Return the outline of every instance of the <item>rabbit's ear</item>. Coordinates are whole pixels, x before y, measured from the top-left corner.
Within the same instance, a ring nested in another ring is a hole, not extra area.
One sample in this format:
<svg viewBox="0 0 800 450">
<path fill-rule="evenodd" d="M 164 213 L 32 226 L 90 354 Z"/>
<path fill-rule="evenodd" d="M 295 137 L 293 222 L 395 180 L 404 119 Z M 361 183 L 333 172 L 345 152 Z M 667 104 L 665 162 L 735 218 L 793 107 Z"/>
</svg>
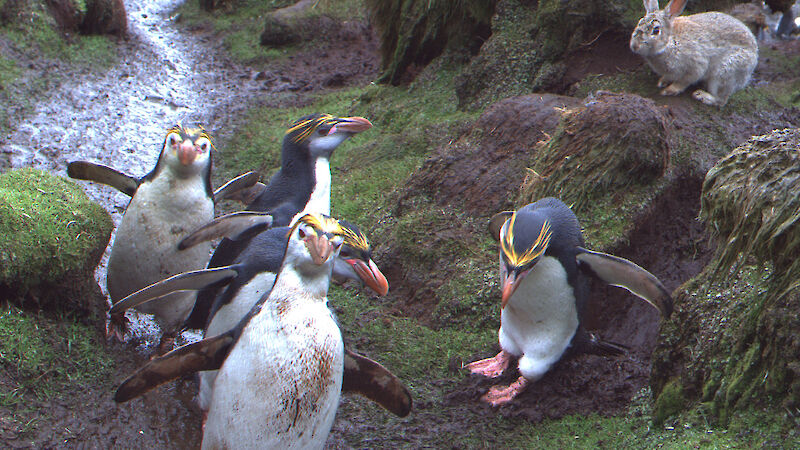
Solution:
<svg viewBox="0 0 800 450">
<path fill-rule="evenodd" d="M 668 19 L 671 19 L 681 14 L 686 6 L 687 0 L 671 0 L 665 8 L 667 15 Z"/>
<path fill-rule="evenodd" d="M 659 8 L 658 0 L 643 0 L 644 5 L 646 13 L 652 13 L 660 9 Z"/>
</svg>

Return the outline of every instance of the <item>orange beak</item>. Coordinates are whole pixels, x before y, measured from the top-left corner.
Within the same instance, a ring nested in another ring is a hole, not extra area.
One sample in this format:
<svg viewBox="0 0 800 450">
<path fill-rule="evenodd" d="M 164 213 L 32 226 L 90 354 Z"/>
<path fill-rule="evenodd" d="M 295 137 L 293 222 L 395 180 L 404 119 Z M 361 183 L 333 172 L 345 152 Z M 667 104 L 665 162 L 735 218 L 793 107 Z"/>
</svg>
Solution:
<svg viewBox="0 0 800 450">
<path fill-rule="evenodd" d="M 387 294 L 389 288 L 387 279 L 385 277 L 373 261 L 370 259 L 368 264 L 361 260 L 355 259 L 348 259 L 347 262 L 352 265 L 356 273 L 365 284 L 379 295 L 383 296 Z"/>
<path fill-rule="evenodd" d="M 310 236 L 305 238 L 305 242 L 314 263 L 318 265 L 321 265 L 325 263 L 333 252 L 333 247 L 327 237 L 323 235 L 318 236 Z"/>
<path fill-rule="evenodd" d="M 352 133 L 358 133 L 369 129 L 373 126 L 370 121 L 362 117 L 355 116 L 353 117 L 341 118 L 340 121 L 333 126 L 328 133 L 329 135 L 339 131 L 346 131 Z"/>
<path fill-rule="evenodd" d="M 501 281 L 501 288 L 502 292 L 501 297 L 501 309 L 505 308 L 506 305 L 524 277 L 529 273 L 530 269 L 525 271 L 518 274 L 518 275 L 514 272 L 506 275 Z"/>
<path fill-rule="evenodd" d="M 185 166 L 189 165 L 195 160 L 197 156 L 197 152 L 193 143 L 188 139 L 181 143 L 177 150 L 177 154 L 180 162 Z"/>
</svg>

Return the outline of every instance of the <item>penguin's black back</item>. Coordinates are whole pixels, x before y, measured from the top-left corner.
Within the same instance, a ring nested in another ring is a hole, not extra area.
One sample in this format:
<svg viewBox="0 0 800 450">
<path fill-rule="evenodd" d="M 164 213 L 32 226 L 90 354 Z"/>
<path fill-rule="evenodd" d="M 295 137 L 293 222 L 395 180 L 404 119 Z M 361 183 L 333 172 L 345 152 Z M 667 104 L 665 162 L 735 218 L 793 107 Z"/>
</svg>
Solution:
<svg viewBox="0 0 800 450">
<path fill-rule="evenodd" d="M 278 272 L 286 250 L 287 236 L 290 228 L 287 226 L 268 229 L 251 238 L 248 245 L 227 265 L 235 265 L 239 267 L 237 276 L 226 287 L 220 286 L 211 286 L 202 290 L 198 294 L 194 308 L 185 323 L 185 328 L 205 329 L 214 315 L 221 307 L 230 302 L 244 285 L 257 275 L 264 272 Z"/>
</svg>

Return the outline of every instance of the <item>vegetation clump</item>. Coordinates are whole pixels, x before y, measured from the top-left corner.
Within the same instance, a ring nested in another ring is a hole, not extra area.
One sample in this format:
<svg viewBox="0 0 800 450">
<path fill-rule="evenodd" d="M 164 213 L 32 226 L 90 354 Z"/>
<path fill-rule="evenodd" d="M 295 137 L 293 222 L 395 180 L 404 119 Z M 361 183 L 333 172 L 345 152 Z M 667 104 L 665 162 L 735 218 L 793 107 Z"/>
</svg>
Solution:
<svg viewBox="0 0 800 450">
<path fill-rule="evenodd" d="M 99 310 L 105 308 L 105 300 L 92 294 L 98 288 L 93 277 L 94 270 L 108 242 L 113 225 L 109 215 L 103 208 L 89 200 L 79 186 L 68 180 L 31 169 L 21 169 L 0 175 L 0 291 L 5 298 L 17 299 L 26 305 L 31 302 L 41 307 L 49 308 L 66 306 L 86 310 Z"/>
<path fill-rule="evenodd" d="M 677 313 L 672 324 L 664 328 L 654 359 L 652 385 L 657 396 L 665 395 L 667 379 L 678 377 L 690 405 L 699 403 L 704 410 L 726 424 L 736 412 L 759 406 L 792 413 L 800 408 L 800 365 L 796 362 L 800 349 L 800 266 L 795 259 L 800 241 L 800 203 L 796 193 L 800 191 L 800 170 L 798 166 L 799 130 L 787 129 L 752 138 L 720 161 L 708 172 L 703 188 L 701 216 L 705 219 L 710 232 L 720 240 L 717 258 L 699 276 L 682 287 L 676 297 Z"/>
<path fill-rule="evenodd" d="M 382 42 L 380 48 L 383 72 L 377 81 L 398 85 L 404 78 L 413 66 L 424 67 L 446 49 L 460 50 L 465 49 L 475 54 L 491 31 L 489 23 L 494 12 L 496 0 L 487 1 L 473 0 L 365 0 L 372 21 Z"/>
<path fill-rule="evenodd" d="M 569 204 L 579 217 L 601 218 L 605 215 L 599 209 L 613 209 L 617 213 L 606 215 L 619 226 L 586 226 L 587 230 L 614 229 L 617 236 L 624 234 L 618 230 L 620 225 L 630 224 L 632 215 L 647 204 L 644 200 L 652 196 L 662 183 L 658 183 L 669 166 L 671 142 L 671 130 L 661 109 L 651 100 L 634 95 L 599 92 L 595 97 L 588 99 L 584 106 L 564 110 L 557 128 L 553 135 L 535 148 L 528 176 L 522 186 L 517 204 L 523 205 L 547 196 L 554 196 Z"/>
</svg>

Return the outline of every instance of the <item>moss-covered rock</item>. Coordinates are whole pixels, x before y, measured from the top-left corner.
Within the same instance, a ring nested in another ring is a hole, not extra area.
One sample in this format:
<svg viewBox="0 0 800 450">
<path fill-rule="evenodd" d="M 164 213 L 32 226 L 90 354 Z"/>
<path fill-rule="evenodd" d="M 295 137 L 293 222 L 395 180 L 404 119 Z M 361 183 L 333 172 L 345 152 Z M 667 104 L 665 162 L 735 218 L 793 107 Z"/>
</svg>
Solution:
<svg viewBox="0 0 800 450">
<path fill-rule="evenodd" d="M 706 410 L 726 424 L 737 410 L 751 409 L 756 406 L 792 411 L 800 406 L 800 365 L 797 358 L 800 353 L 800 265 L 796 261 L 800 232 L 797 222 L 800 215 L 800 170 L 798 166 L 800 134 L 797 130 L 781 130 L 753 138 L 724 158 L 708 173 L 703 189 L 701 216 L 706 219 L 709 230 L 720 239 L 719 252 L 715 261 L 699 276 L 682 287 L 676 295 L 676 313 L 671 325 L 663 328 L 659 346 L 654 356 L 651 384 L 657 398 L 668 394 L 669 380 L 678 378 L 687 400 L 686 407 L 700 402 Z"/>
<path fill-rule="evenodd" d="M 98 311 L 105 308 L 104 298 L 96 296 L 97 285 L 93 277 L 93 272 L 108 242 L 113 224 L 107 212 L 87 198 L 79 186 L 68 180 L 31 169 L 23 169 L 0 174 L 0 291 L 3 297 L 28 305 L 34 304 L 44 308 L 64 307 Z"/>
<path fill-rule="evenodd" d="M 753 256 L 760 261 L 770 261 L 787 288 L 792 284 L 800 286 L 800 260 L 796 257 L 800 251 L 800 198 L 797 194 L 800 189 L 800 129 L 786 129 L 761 136 L 754 137 L 721 160 L 708 172 L 703 188 L 702 217 L 707 220 L 712 233 L 724 239 L 718 267 L 723 270 L 734 266 L 742 255 Z"/>
</svg>

